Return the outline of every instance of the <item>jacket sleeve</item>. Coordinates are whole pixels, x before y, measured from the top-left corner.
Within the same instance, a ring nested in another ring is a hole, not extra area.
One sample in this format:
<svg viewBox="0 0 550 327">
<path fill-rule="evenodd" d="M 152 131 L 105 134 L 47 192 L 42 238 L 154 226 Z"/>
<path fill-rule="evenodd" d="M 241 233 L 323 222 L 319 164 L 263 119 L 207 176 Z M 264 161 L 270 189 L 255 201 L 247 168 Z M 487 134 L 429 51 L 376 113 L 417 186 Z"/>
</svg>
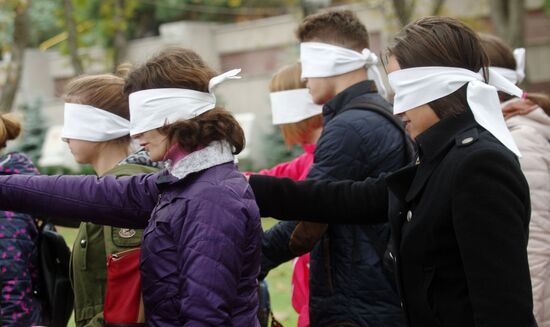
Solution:
<svg viewBox="0 0 550 327">
<path fill-rule="evenodd" d="M 528 237 L 528 229 L 530 211 L 528 187 L 518 164 L 510 155 L 495 151 L 482 149 L 465 157 L 458 165 L 453 187 L 452 208 L 453 223 L 468 285 L 468 291 L 474 315 L 475 326 L 534 326 L 531 287 L 526 249 Z"/>
<path fill-rule="evenodd" d="M 188 200 L 185 209 L 187 215 L 183 227 L 176 227 L 171 229 L 177 230 L 176 236 L 180 282 L 180 311 L 185 320 L 184 326 L 188 327 L 209 326 L 232 326 L 231 318 L 233 302 L 237 297 L 237 289 L 243 266 L 244 248 L 247 243 L 247 219 L 242 211 L 231 211 L 218 203 L 204 200 Z M 218 198 L 223 198 L 224 194 L 219 194 Z"/>
<path fill-rule="evenodd" d="M 99 224 L 130 228 L 144 228 L 157 201 L 158 191 L 156 184 L 156 174 L 143 174 L 134 176 L 117 178 L 113 176 L 107 176 L 100 178 L 93 176 L 29 176 L 17 175 L 0 177 L 0 209 L 21 212 L 43 217 L 57 217 L 61 219 L 74 219 L 78 217 Z"/>
<path fill-rule="evenodd" d="M 385 180 L 383 176 L 375 179 L 371 178 L 359 182 L 349 181 L 305 181 L 295 182 L 290 179 L 281 179 L 272 177 L 255 175 L 250 177 L 249 182 L 255 194 L 256 200 L 262 217 L 271 217 L 282 220 L 301 220 L 328 223 L 375 224 L 386 222 L 387 218 L 388 198 Z"/>
<path fill-rule="evenodd" d="M 262 239 L 262 256 L 260 278 L 261 279 L 265 278 L 269 271 L 275 268 L 281 264 L 290 260 L 297 256 L 289 249 L 289 244 L 291 236 L 298 222 L 294 221 L 287 221 L 283 222 L 280 222 L 264 232 Z"/>
<path fill-rule="evenodd" d="M 547 267 L 550 257 L 549 245 L 550 241 L 550 144 L 541 133 L 530 126 L 522 125 L 517 125 L 511 132 L 518 147 L 523 155 L 520 159 L 521 166 L 530 187 L 532 211 L 529 232 L 528 254 L 529 258 L 531 279 L 532 281 L 534 313 L 539 325 L 543 325 L 549 322 L 549 316 L 544 317 L 548 291 L 547 289 L 550 272 Z"/>
<path fill-rule="evenodd" d="M 307 159 L 307 152 L 301 155 L 290 161 L 279 164 L 269 169 L 261 170 L 257 172 L 257 174 L 271 176 L 275 177 L 290 178 L 297 181 L 300 177 L 304 169 L 309 169 L 309 167 L 305 167 L 304 161 Z"/>
</svg>

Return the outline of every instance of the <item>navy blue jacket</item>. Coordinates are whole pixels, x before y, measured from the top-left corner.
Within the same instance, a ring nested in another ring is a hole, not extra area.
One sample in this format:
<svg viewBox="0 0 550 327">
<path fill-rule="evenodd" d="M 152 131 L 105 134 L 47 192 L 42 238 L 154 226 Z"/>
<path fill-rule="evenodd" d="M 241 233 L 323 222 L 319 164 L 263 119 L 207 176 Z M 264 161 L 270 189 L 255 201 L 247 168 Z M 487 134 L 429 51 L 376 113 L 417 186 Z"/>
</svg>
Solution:
<svg viewBox="0 0 550 327">
<path fill-rule="evenodd" d="M 388 280 L 388 275 L 383 272 L 380 258 L 368 236 L 366 229 L 371 228 L 383 242 L 389 241 L 389 226 L 385 224 L 370 226 L 332 224 L 311 252 L 310 273 L 310 320 L 312 326 L 324 326 L 341 323 L 349 323 L 353 326 L 403 326 L 404 322 L 398 295 Z M 392 172 L 406 165 L 409 161 L 406 140 L 402 131 L 383 115 L 364 107 L 350 105 L 360 98 L 385 109 L 391 113 L 391 106 L 378 94 L 372 81 L 365 81 L 354 85 L 340 93 L 323 107 L 324 129 L 316 148 L 314 162 L 307 179 L 336 181 L 337 180 L 363 180 L 368 177 L 376 177 L 385 172 Z M 294 256 L 288 248 L 288 241 L 295 226 L 295 222 L 281 222 L 265 234 L 262 247 L 263 255 L 262 271 L 266 273 L 270 269 Z"/>
</svg>

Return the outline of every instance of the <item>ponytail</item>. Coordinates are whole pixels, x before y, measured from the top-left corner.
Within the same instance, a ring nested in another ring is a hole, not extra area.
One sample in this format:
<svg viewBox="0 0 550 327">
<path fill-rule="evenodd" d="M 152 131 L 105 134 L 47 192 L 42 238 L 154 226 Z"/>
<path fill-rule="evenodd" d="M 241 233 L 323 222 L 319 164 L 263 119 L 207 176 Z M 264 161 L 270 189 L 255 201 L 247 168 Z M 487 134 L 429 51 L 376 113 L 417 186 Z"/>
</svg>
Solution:
<svg viewBox="0 0 550 327">
<path fill-rule="evenodd" d="M 13 115 L 9 114 L 0 115 L 0 148 L 4 148 L 8 140 L 12 140 L 18 137 L 21 131 L 21 125 L 17 119 Z"/>
<path fill-rule="evenodd" d="M 541 93 L 528 93 L 526 97 L 526 99 L 532 102 L 542 108 L 547 115 L 550 116 L 550 98 L 548 95 Z"/>
</svg>

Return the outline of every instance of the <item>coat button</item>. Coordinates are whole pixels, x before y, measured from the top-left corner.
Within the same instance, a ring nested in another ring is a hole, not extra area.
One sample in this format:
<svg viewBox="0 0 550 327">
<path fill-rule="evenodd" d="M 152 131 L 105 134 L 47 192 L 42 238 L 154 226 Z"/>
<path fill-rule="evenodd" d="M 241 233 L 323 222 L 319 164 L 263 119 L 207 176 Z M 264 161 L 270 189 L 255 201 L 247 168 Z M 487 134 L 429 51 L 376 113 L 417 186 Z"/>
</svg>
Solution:
<svg viewBox="0 0 550 327">
<path fill-rule="evenodd" d="M 80 241 L 80 245 L 82 248 L 86 248 L 87 241 L 85 240 L 87 239 L 83 239 Z"/>
<path fill-rule="evenodd" d="M 474 140 L 473 137 L 468 137 L 464 139 L 460 142 L 465 145 L 465 144 L 469 144 L 470 143 Z"/>
<path fill-rule="evenodd" d="M 409 210 L 407 213 L 406 220 L 407 218 L 407 222 L 410 222 L 412 218 L 412 211 Z"/>
</svg>

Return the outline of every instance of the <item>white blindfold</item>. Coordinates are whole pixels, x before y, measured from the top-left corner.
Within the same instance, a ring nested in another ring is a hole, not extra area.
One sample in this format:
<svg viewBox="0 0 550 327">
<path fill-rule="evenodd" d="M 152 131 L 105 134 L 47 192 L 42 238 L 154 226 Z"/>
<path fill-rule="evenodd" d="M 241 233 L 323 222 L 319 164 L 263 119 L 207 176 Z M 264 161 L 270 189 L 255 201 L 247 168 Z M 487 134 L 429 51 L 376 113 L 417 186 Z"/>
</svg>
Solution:
<svg viewBox="0 0 550 327">
<path fill-rule="evenodd" d="M 209 83 L 209 93 L 187 89 L 175 88 L 167 88 L 149 89 L 135 92 L 130 94 L 129 98 L 130 112 L 130 134 L 134 135 L 165 126 L 174 123 L 179 120 L 188 120 L 204 113 L 216 107 L 216 98 L 213 92 L 214 88 L 221 83 L 229 79 L 240 79 L 242 76 L 236 76 L 240 73 L 241 69 L 235 69 L 212 78 Z"/>
<path fill-rule="evenodd" d="M 520 97 L 523 91 L 506 79 L 493 71 L 489 71 L 489 84 L 485 83 L 482 74 L 461 68 L 432 66 L 433 67 L 419 67 L 403 69 L 392 72 L 388 76 L 390 84 L 395 93 L 394 106 L 394 114 L 399 114 L 446 96 L 454 92 L 467 83 L 467 101 L 476 121 L 487 130 L 509 149 L 517 155 L 522 156 L 505 123 L 502 113 L 497 91 L 502 91 Z"/>
<path fill-rule="evenodd" d="M 74 139 L 87 141 L 100 142 L 116 139 L 129 134 L 130 130 L 130 122 L 119 116 L 104 110 L 87 105 L 71 103 L 65 103 L 64 110 L 64 123 L 61 137 L 64 139 Z"/>
<path fill-rule="evenodd" d="M 514 84 L 520 84 L 525 77 L 525 48 L 518 48 L 514 49 L 513 53 L 516 63 L 516 70 L 500 67 L 493 66 L 489 67 L 489 69 L 499 74 L 507 79 Z"/>
<path fill-rule="evenodd" d="M 325 43 L 315 42 L 304 42 L 300 44 L 300 59 L 302 71 L 301 78 L 307 78 L 328 77 L 340 75 L 346 73 L 362 68 L 366 68 L 368 72 L 369 78 L 375 81 L 379 93 L 385 98 L 387 93 L 379 70 L 377 66 L 379 60 L 375 54 L 366 48 L 359 52 L 345 48 Z"/>
<path fill-rule="evenodd" d="M 322 113 L 322 106 L 315 104 L 308 89 L 295 89 L 293 90 L 288 90 L 270 93 L 273 124 L 275 125 L 293 123 L 299 122 L 305 119 L 318 115 Z"/>
</svg>

